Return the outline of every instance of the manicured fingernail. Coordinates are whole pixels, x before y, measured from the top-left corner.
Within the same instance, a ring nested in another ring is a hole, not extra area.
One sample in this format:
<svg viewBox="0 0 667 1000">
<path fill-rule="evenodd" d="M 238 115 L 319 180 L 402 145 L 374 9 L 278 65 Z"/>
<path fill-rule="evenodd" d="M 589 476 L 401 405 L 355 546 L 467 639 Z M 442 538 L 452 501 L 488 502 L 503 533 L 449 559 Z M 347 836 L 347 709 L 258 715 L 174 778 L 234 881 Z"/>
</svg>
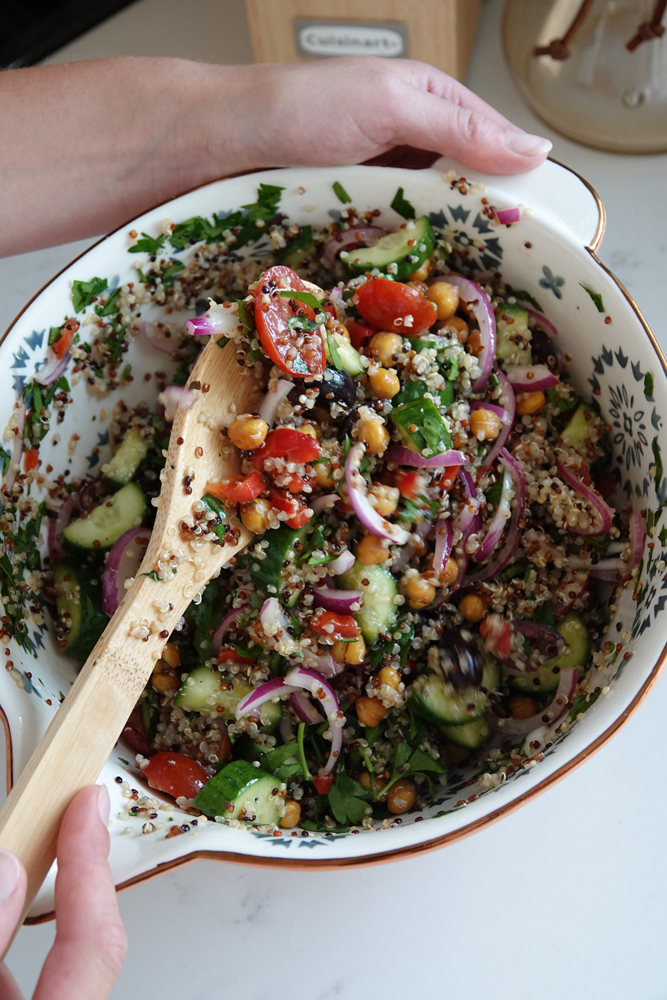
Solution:
<svg viewBox="0 0 667 1000">
<path fill-rule="evenodd" d="M 0 902 L 8 899 L 16 889 L 20 872 L 19 862 L 13 854 L 4 851 L 0 851 Z"/>
<path fill-rule="evenodd" d="M 530 156 L 539 156 L 547 154 L 553 148 L 553 143 L 549 140 L 545 138 L 527 133 L 508 130 L 505 134 L 505 143 L 508 149 L 515 153 Z"/>
<path fill-rule="evenodd" d="M 98 806 L 101 819 L 105 827 L 107 826 L 110 813 L 110 800 L 108 791 L 105 785 L 101 785 L 99 789 L 98 802 Z"/>
</svg>

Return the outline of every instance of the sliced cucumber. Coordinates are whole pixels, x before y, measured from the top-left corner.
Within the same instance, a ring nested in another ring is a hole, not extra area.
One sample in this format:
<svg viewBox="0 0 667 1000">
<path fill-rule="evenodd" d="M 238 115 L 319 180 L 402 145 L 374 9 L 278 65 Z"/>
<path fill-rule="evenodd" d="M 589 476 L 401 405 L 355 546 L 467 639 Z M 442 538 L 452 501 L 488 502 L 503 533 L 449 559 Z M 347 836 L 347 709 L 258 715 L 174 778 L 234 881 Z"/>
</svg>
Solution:
<svg viewBox="0 0 667 1000">
<path fill-rule="evenodd" d="M 327 361 L 336 368 L 341 368 L 353 376 L 360 375 L 365 371 L 361 361 L 361 356 L 346 338 L 339 334 L 327 332 L 325 339 L 325 350 Z"/>
<path fill-rule="evenodd" d="M 590 652 L 590 643 L 588 631 L 584 623 L 576 613 L 571 612 L 556 626 L 566 643 L 566 650 L 559 655 L 545 662 L 536 671 L 509 677 L 510 688 L 525 693 L 550 693 L 558 687 L 561 672 L 567 669 L 584 666 L 588 660 Z"/>
<path fill-rule="evenodd" d="M 528 326 L 528 314 L 526 310 L 516 305 L 503 305 L 496 310 L 496 322 L 497 334 L 496 357 L 507 360 L 511 359 L 511 363 L 523 365 L 532 365 L 532 353 L 530 347 L 523 347 L 523 340 L 530 340 L 530 332 Z M 517 345 L 517 338 L 521 338 L 521 345 Z"/>
<path fill-rule="evenodd" d="M 104 474 L 104 481 L 115 487 L 119 488 L 130 482 L 134 477 L 139 466 L 146 456 L 150 447 L 150 442 L 142 436 L 138 428 L 131 426 L 126 433 L 121 444 L 108 465 Z"/>
<path fill-rule="evenodd" d="M 201 789 L 194 800 L 194 806 L 210 817 L 222 816 L 227 819 L 235 819 L 261 825 L 277 825 L 284 814 L 284 802 L 279 793 L 279 783 L 276 778 L 245 760 L 235 760 L 228 764 Z"/>
<path fill-rule="evenodd" d="M 430 455 L 434 455 L 450 449 L 452 444 L 451 434 L 443 417 L 431 399 L 421 398 L 400 406 L 394 406 L 390 414 L 392 421 L 406 444 L 411 450 L 423 453 L 425 449 L 430 449 Z"/>
<path fill-rule="evenodd" d="M 482 682 L 479 688 L 472 687 L 462 690 L 456 688 L 439 674 L 429 673 L 422 675 L 415 680 L 410 700 L 417 712 L 424 718 L 437 724 L 461 725 L 482 717 L 489 706 L 488 692 L 494 691 L 499 682 L 499 670 L 494 661 L 487 660 L 483 673 Z"/>
<path fill-rule="evenodd" d="M 360 589 L 363 595 L 363 605 L 361 611 L 356 614 L 355 618 L 367 643 L 376 644 L 380 635 L 386 633 L 396 623 L 397 609 L 394 599 L 398 593 L 397 583 L 389 571 L 380 565 L 367 566 L 357 561 L 351 569 L 339 578 L 344 589 Z"/>
<path fill-rule="evenodd" d="M 235 716 L 236 705 L 253 690 L 249 684 L 237 677 L 230 681 L 222 678 L 221 673 L 216 669 L 203 665 L 192 671 L 177 693 L 174 704 L 186 710 L 215 715 L 225 721 L 232 720 Z M 282 716 L 282 707 L 280 703 L 266 702 L 260 708 L 260 725 L 263 731 L 269 731 L 279 723 Z M 223 712 L 217 712 L 220 707 Z"/>
<path fill-rule="evenodd" d="M 312 226 L 306 225 L 301 228 L 300 233 L 293 239 L 275 253 L 275 259 L 277 264 L 284 264 L 295 270 L 306 262 L 313 255 L 314 247 Z"/>
<path fill-rule="evenodd" d="M 85 555 L 109 549 L 127 531 L 142 524 L 146 511 L 146 500 L 142 491 L 133 483 L 129 483 L 93 510 L 87 517 L 74 520 L 62 532 L 63 547 L 74 554 Z"/>
<path fill-rule="evenodd" d="M 468 749 L 476 749 L 484 743 L 491 735 L 491 729 L 485 717 L 483 716 L 461 725 L 443 725 L 439 726 L 440 731 L 450 742 Z"/>
<path fill-rule="evenodd" d="M 267 557 L 262 560 L 256 560 L 250 555 L 250 569 L 251 577 L 257 588 L 263 595 L 279 597 L 282 604 L 291 607 L 296 603 L 303 585 L 292 588 L 287 587 L 287 577 L 293 573 L 293 563 L 302 546 L 303 540 L 312 528 L 308 524 L 298 529 L 292 529 L 285 525 L 265 532 L 262 538 L 270 543 L 264 551 Z"/>
<path fill-rule="evenodd" d="M 63 651 L 68 655 L 80 660 L 86 660 L 110 619 L 103 613 L 101 605 L 101 583 L 90 574 L 66 561 L 61 561 L 54 570 L 54 582 L 56 594 L 56 603 L 59 621 L 65 626 L 65 633 Z"/>
<path fill-rule="evenodd" d="M 391 272 L 396 280 L 403 281 L 423 264 L 431 256 L 435 243 L 433 230 L 427 217 L 423 216 L 413 222 L 409 222 L 394 232 L 382 237 L 372 247 L 340 252 L 340 260 L 346 270 L 353 275 L 362 274 L 375 269 L 388 274 L 389 265 L 394 265 Z"/>
<path fill-rule="evenodd" d="M 393 400 L 393 406 L 396 408 L 422 398 L 427 390 L 426 384 L 420 380 L 404 382 L 401 391 Z M 453 386 L 451 382 L 446 382 L 443 389 L 433 391 L 430 393 L 439 400 L 438 406 L 450 406 L 453 402 L 454 397 Z"/>
<path fill-rule="evenodd" d="M 591 457 L 591 452 L 595 451 L 604 434 L 604 427 L 603 422 L 587 404 L 581 403 L 577 408 L 562 432 L 561 437 L 564 443 L 572 447 L 584 457 Z"/>
</svg>

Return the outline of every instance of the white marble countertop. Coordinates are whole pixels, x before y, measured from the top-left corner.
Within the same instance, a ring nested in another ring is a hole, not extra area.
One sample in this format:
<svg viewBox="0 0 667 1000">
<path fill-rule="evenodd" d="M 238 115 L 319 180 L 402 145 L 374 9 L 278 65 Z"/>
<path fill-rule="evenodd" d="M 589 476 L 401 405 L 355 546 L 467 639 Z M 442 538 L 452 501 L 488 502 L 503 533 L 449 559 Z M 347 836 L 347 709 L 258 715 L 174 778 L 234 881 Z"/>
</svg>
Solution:
<svg viewBox="0 0 667 1000">
<path fill-rule="evenodd" d="M 186 994 L 192 1000 L 224 996 L 358 1000 L 366 996 L 479 998 L 514 1000 L 566 993 L 576 1000 L 658 1000 L 666 995 L 663 948 L 667 892 L 667 798 L 665 794 L 663 737 L 667 715 L 667 677 L 663 677 L 624 729 L 589 762 L 550 791 L 500 823 L 446 849 L 390 865 L 323 872 L 291 872 L 198 861 L 122 893 L 119 903 L 131 943 L 128 959 L 113 996 L 153 998 Z M 523 127 L 554 139 L 553 155 L 590 179 L 606 205 L 609 222 L 601 256 L 635 296 L 664 349 L 667 345 L 663 290 L 667 260 L 667 156 L 622 157 L 584 149 L 550 133 L 527 109 L 510 78 L 500 47 L 501 0 L 487 0 L 468 80 L 471 87 Z M 85 246 L 86 242 L 0 261 L 0 330 L 41 285 Z M 28 996 L 54 936 L 53 923 L 20 930 L 8 963 Z M 94 33 L 94 54 L 106 54 L 104 31 Z M 136 9 L 155 6 L 154 0 L 141 0 Z M 238 2 L 230 0 L 237 16 L 243 17 Z"/>
</svg>

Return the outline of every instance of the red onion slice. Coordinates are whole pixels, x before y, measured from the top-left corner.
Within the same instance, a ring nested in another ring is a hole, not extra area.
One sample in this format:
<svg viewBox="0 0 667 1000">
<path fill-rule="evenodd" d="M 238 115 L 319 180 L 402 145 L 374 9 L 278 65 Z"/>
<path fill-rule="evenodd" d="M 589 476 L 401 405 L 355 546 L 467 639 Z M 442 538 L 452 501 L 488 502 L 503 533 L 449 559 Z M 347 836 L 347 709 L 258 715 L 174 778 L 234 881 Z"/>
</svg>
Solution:
<svg viewBox="0 0 667 1000">
<path fill-rule="evenodd" d="M 558 331 L 554 324 L 542 313 L 528 306 L 526 302 L 521 302 L 521 304 L 526 310 L 528 314 L 534 321 L 536 326 L 539 328 L 549 336 L 558 336 Z"/>
<path fill-rule="evenodd" d="M 589 574 L 591 578 L 610 583 L 620 583 L 624 578 L 625 565 L 620 558 L 601 560 L 590 567 Z"/>
<path fill-rule="evenodd" d="M 102 606 L 104 613 L 111 617 L 120 605 L 125 595 L 125 581 L 135 576 L 141 565 L 151 536 L 151 531 L 147 528 L 135 528 L 128 531 L 119 538 L 110 550 L 102 579 Z"/>
<path fill-rule="evenodd" d="M 181 340 L 181 336 L 154 323 L 143 321 L 140 326 L 141 332 L 151 346 L 163 353 L 173 355 L 179 345 Z"/>
<path fill-rule="evenodd" d="M 14 412 L 16 415 L 13 429 L 15 432 L 15 437 L 12 443 L 12 448 L 10 462 L 4 486 L 4 492 L 9 493 L 14 485 L 17 476 L 20 470 L 20 465 L 24 447 L 24 437 L 26 418 L 26 405 L 22 400 Z"/>
<path fill-rule="evenodd" d="M 515 478 L 516 488 L 514 496 L 512 514 L 505 542 L 502 548 L 493 560 L 473 574 L 465 575 L 465 585 L 475 585 L 488 579 L 492 578 L 504 569 L 514 555 L 519 542 L 519 522 L 522 518 L 525 504 L 525 478 L 521 467 L 506 449 L 502 449 L 499 459 Z"/>
<path fill-rule="evenodd" d="M 183 386 L 173 385 L 168 385 L 158 396 L 158 403 L 164 407 L 165 412 L 164 416 L 166 421 L 169 423 L 173 422 L 179 405 L 183 410 L 187 410 L 193 406 L 197 398 L 195 393 Z"/>
<path fill-rule="evenodd" d="M 479 285 L 460 275 L 451 273 L 431 280 L 429 285 L 443 280 L 458 287 L 460 300 L 470 306 L 479 326 L 482 351 L 478 360 L 481 368 L 481 374 L 472 386 L 473 392 L 478 393 L 483 389 L 487 382 L 495 358 L 496 348 L 496 320 L 487 295 Z"/>
<path fill-rule="evenodd" d="M 334 660 L 331 654 L 327 653 L 323 655 L 312 652 L 308 647 L 303 647 L 302 654 L 302 665 L 310 669 L 314 670 L 326 677 L 332 677 L 337 675 L 345 669 L 345 664 L 340 661 Z M 295 665 L 301 665 L 301 664 L 295 664 L 291 661 Z"/>
<path fill-rule="evenodd" d="M 309 505 L 316 514 L 325 509 L 334 507 L 340 499 L 339 495 L 335 493 L 322 495 L 309 502 Z"/>
<path fill-rule="evenodd" d="M 328 565 L 328 571 L 334 576 L 342 575 L 350 570 L 353 566 L 355 561 L 355 556 L 347 549 Z"/>
<path fill-rule="evenodd" d="M 567 524 L 566 528 L 571 533 L 579 535 L 596 536 L 607 534 L 612 527 L 613 519 L 613 513 L 600 495 L 595 492 L 593 488 L 583 483 L 571 470 L 564 466 L 559 458 L 556 462 L 558 474 L 564 483 L 580 494 L 599 516 L 599 527 L 593 531 L 590 527 L 585 529 Z"/>
<path fill-rule="evenodd" d="M 58 380 L 65 371 L 69 362 L 71 355 L 71 351 L 66 351 L 62 358 L 58 358 L 50 347 L 47 353 L 47 364 L 34 374 L 34 380 L 43 386 L 47 386 Z"/>
<path fill-rule="evenodd" d="M 187 333 L 194 336 L 213 335 L 220 335 L 232 336 L 237 333 L 241 325 L 236 304 L 226 305 L 212 304 L 208 311 L 202 315 L 185 321 L 185 329 Z"/>
<path fill-rule="evenodd" d="M 324 581 L 313 588 L 314 605 L 339 614 L 350 615 L 358 612 L 361 608 L 362 591 L 337 589 Z"/>
<path fill-rule="evenodd" d="M 285 615 L 277 598 L 271 597 L 264 602 L 260 611 L 260 621 L 263 629 L 267 636 L 271 637 L 276 635 L 279 630 L 284 634 L 289 635 L 288 631 L 290 624 Z"/>
<path fill-rule="evenodd" d="M 541 623 L 528 621 L 521 619 L 513 619 L 510 623 L 512 630 L 523 635 L 542 653 L 551 657 L 555 656 L 563 645 L 564 641 L 559 631 L 555 628 Z"/>
<path fill-rule="evenodd" d="M 300 691 L 290 695 L 289 701 L 292 708 L 299 719 L 307 724 L 319 724 L 324 721 L 322 716 L 312 704 L 312 703 L 304 691 Z"/>
<path fill-rule="evenodd" d="M 298 687 L 288 685 L 283 678 L 275 678 L 260 685 L 242 699 L 236 707 L 235 714 L 237 720 L 251 714 L 259 714 L 258 710 L 264 702 L 285 698 L 298 691 Z"/>
<path fill-rule="evenodd" d="M 65 528 L 71 519 L 73 514 L 78 508 L 78 500 L 75 494 L 70 494 L 63 501 L 56 517 L 50 518 L 48 523 L 47 542 L 49 552 L 52 558 L 54 554 L 59 556 L 63 554 L 64 550 L 60 541 L 63 529 Z"/>
<path fill-rule="evenodd" d="M 453 532 L 450 519 L 442 518 L 436 522 L 435 529 L 435 547 L 433 561 L 433 568 L 436 573 L 443 571 L 452 550 Z"/>
<path fill-rule="evenodd" d="M 403 465 L 428 468 L 433 467 L 449 467 L 453 465 L 464 465 L 468 458 L 462 451 L 450 450 L 445 453 L 426 458 L 417 452 L 402 446 L 394 446 L 387 451 L 384 457 L 387 462 Z"/>
<path fill-rule="evenodd" d="M 322 675 L 313 670 L 302 667 L 294 667 L 285 677 L 285 684 L 302 688 L 310 692 L 316 703 L 321 703 L 332 733 L 332 744 L 330 754 L 322 773 L 326 775 L 332 770 L 340 754 L 343 741 L 343 726 L 345 719 L 341 711 L 337 698 L 333 689 Z"/>
<path fill-rule="evenodd" d="M 644 533 L 642 517 L 640 513 L 633 513 L 630 518 L 629 526 L 630 554 L 630 558 L 628 562 L 625 578 L 629 578 L 634 568 L 640 564 L 643 555 L 644 539 Z"/>
<path fill-rule="evenodd" d="M 489 467 L 494 463 L 504 446 L 508 438 L 515 418 L 516 404 L 514 391 L 505 374 L 499 371 L 497 376 L 501 387 L 501 393 L 497 400 L 505 415 L 501 419 L 501 432 L 483 461 L 483 467 Z"/>
<path fill-rule="evenodd" d="M 515 475 L 506 467 L 503 476 L 503 481 L 501 495 L 493 518 L 479 547 L 472 556 L 474 562 L 481 562 L 488 558 L 497 546 L 504 531 L 507 521 L 511 518 L 512 508 L 512 502 L 515 490 Z"/>
<path fill-rule="evenodd" d="M 269 427 L 273 426 L 277 409 L 280 404 L 294 387 L 294 383 L 285 379 L 278 379 L 264 396 L 259 408 L 258 413 L 259 417 L 265 421 Z"/>
<path fill-rule="evenodd" d="M 249 605 L 243 605 L 242 607 L 229 610 L 224 616 L 222 620 L 213 634 L 211 641 L 211 647 L 213 655 L 216 656 L 220 651 L 224 636 L 235 627 L 239 620 L 246 614 L 249 609 Z"/>
<path fill-rule="evenodd" d="M 356 443 L 349 451 L 346 462 L 346 481 L 349 499 L 355 513 L 366 530 L 395 544 L 404 545 L 410 538 L 409 532 L 383 518 L 370 504 L 367 493 L 366 482 L 358 469 L 365 454 L 365 449 L 363 443 Z"/>
<path fill-rule="evenodd" d="M 558 377 L 545 365 L 538 364 L 530 366 L 516 365 L 508 365 L 506 369 L 507 377 L 514 390 L 519 392 L 544 390 L 552 387 L 559 383 Z"/>
<path fill-rule="evenodd" d="M 321 262 L 329 271 L 336 271 L 335 265 L 342 250 L 348 251 L 354 247 L 368 247 L 374 245 L 383 236 L 387 235 L 387 231 L 379 227 L 371 226 L 355 226 L 341 232 L 339 236 L 332 238 L 325 246 L 321 256 Z"/>
<path fill-rule="evenodd" d="M 503 225 L 511 225 L 519 222 L 521 217 L 521 211 L 519 206 L 502 209 L 496 209 L 496 216 L 499 222 Z"/>
<path fill-rule="evenodd" d="M 578 673 L 576 668 L 561 671 L 558 688 L 553 699 L 547 707 L 529 718 L 523 719 L 503 719 L 491 718 L 493 727 L 499 734 L 510 736 L 524 736 L 538 728 L 546 725 L 551 730 L 555 730 L 561 723 L 567 714 L 573 699 L 577 683 Z"/>
</svg>

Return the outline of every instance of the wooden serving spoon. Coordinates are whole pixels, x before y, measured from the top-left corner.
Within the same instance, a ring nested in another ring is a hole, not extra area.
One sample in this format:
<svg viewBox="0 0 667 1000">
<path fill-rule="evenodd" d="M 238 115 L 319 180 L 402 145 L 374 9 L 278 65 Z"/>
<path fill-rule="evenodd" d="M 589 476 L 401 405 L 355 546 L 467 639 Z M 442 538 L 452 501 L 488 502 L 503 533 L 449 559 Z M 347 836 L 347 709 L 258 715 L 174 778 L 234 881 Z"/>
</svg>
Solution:
<svg viewBox="0 0 667 1000">
<path fill-rule="evenodd" d="M 65 810 L 75 793 L 98 777 L 130 713 L 142 693 L 169 635 L 197 592 L 254 537 L 243 525 L 233 520 L 234 535 L 223 545 L 194 538 L 185 526 L 193 524 L 193 505 L 205 494 L 207 483 L 239 471 L 239 456 L 220 432 L 235 414 L 256 410 L 260 391 L 252 374 L 238 365 L 233 342 L 221 347 L 214 335 L 201 354 L 186 385 L 196 399 L 189 409 L 179 404 L 172 430 L 155 524 L 141 569 L 82 669 L 0 812 L 0 847 L 18 855 L 27 870 L 28 884 L 23 920 L 55 857 L 57 834 Z M 174 556 L 178 561 L 176 571 L 164 582 L 146 575 Z"/>
</svg>

